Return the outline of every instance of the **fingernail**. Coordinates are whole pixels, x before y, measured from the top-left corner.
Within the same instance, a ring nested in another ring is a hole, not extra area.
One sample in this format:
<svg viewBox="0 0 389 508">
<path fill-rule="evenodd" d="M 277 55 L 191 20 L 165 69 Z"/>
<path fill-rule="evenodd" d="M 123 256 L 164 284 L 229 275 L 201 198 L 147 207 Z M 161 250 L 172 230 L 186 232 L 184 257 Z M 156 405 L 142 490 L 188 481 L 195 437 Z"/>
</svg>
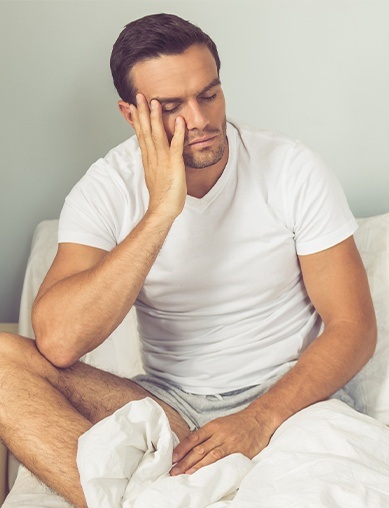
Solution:
<svg viewBox="0 0 389 508">
<path fill-rule="evenodd" d="M 156 109 L 157 107 L 157 102 L 156 100 L 152 100 L 150 104 L 150 108 L 152 109 Z"/>
<path fill-rule="evenodd" d="M 173 476 L 178 475 L 180 472 L 178 468 L 175 467 L 171 469 L 170 474 Z"/>
<path fill-rule="evenodd" d="M 173 453 L 172 459 L 173 463 L 177 461 L 178 457 L 178 454 L 177 453 Z"/>
</svg>

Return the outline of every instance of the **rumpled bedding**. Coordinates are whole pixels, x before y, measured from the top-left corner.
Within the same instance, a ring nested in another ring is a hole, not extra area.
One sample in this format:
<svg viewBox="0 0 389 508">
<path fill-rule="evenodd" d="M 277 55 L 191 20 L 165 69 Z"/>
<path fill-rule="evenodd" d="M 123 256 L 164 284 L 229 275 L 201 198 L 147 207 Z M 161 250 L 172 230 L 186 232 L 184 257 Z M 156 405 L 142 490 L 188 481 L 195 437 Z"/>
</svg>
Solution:
<svg viewBox="0 0 389 508">
<path fill-rule="evenodd" d="M 165 414 L 157 403 L 149 398 L 130 403 L 96 425 L 80 438 L 77 460 L 83 487 L 89 507 L 132 508 L 243 508 L 264 507 L 268 508 L 315 507 L 389 508 L 389 429 L 383 424 L 350 408 L 340 400 L 330 400 L 318 403 L 301 411 L 289 419 L 276 431 L 268 447 L 251 460 L 240 454 L 231 455 L 190 475 L 170 476 L 172 451 L 178 440 L 171 430 Z"/>
</svg>

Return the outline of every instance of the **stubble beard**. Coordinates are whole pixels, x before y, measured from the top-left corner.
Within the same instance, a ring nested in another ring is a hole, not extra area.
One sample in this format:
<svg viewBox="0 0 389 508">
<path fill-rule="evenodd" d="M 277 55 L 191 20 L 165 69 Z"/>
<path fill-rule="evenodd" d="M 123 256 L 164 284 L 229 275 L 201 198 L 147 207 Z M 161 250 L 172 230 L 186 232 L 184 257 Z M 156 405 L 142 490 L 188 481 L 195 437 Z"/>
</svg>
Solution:
<svg viewBox="0 0 389 508">
<path fill-rule="evenodd" d="M 183 153 L 183 157 L 186 168 L 191 169 L 203 169 L 212 166 L 216 164 L 222 159 L 224 152 L 226 148 L 227 141 L 226 134 L 226 120 L 225 118 L 221 131 L 205 131 L 205 132 L 221 134 L 221 139 L 219 143 L 216 147 L 207 147 L 195 153 Z"/>
</svg>

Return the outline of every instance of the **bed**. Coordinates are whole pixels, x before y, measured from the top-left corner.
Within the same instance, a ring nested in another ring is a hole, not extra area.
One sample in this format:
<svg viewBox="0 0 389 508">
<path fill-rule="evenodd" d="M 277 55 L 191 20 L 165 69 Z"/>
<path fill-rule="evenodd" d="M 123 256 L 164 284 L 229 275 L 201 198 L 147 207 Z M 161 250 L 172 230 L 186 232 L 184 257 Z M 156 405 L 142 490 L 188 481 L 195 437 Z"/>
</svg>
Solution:
<svg viewBox="0 0 389 508">
<path fill-rule="evenodd" d="M 190 476 L 170 477 L 167 473 L 175 440 L 161 411 L 150 399 L 125 406 L 118 413 L 98 424 L 80 440 L 78 461 L 84 488 L 90 507 L 179 508 L 225 508 L 262 506 L 278 508 L 287 506 L 310 507 L 389 507 L 389 366 L 389 213 L 358 220 L 360 226 L 355 235 L 356 241 L 368 274 L 379 326 L 378 345 L 373 358 L 346 388 L 355 401 L 359 412 L 356 418 L 341 406 L 338 419 L 332 417 L 331 409 L 340 401 L 326 401 L 297 414 L 281 426 L 272 439 L 273 447 L 265 450 L 251 461 L 237 453 Z M 19 334 L 33 337 L 30 319 L 32 301 L 56 251 L 58 220 L 42 221 L 35 230 L 21 298 Z M 142 372 L 135 313 L 133 309 L 105 343 L 84 357 L 84 361 L 124 376 L 132 376 Z M 1 469 L 2 479 L 6 474 L 10 492 L 2 507 L 54 507 L 69 508 L 70 505 L 39 482 L 3 450 Z M 137 425 L 140 415 L 154 423 L 150 426 Z M 96 468 L 96 464 L 117 464 L 112 470 Z M 131 457 L 140 455 L 144 458 L 133 463 Z M 119 434 L 125 436 L 124 440 L 116 439 Z"/>
</svg>

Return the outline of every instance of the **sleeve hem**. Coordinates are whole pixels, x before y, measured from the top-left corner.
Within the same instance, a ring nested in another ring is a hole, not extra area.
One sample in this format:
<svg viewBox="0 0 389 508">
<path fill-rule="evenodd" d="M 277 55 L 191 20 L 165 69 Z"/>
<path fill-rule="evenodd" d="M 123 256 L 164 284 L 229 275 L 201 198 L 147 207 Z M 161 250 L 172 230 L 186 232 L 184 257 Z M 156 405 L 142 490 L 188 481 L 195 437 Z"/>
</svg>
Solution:
<svg viewBox="0 0 389 508">
<path fill-rule="evenodd" d="M 324 237 L 310 242 L 305 242 L 296 246 L 296 250 L 298 255 L 307 255 L 316 253 L 327 249 L 339 243 L 344 240 L 353 235 L 358 228 L 358 225 L 354 217 L 343 226 L 339 229 Z"/>
<path fill-rule="evenodd" d="M 100 237 L 89 234 L 73 232 L 64 233 L 59 231 L 58 238 L 58 243 L 75 243 L 97 248 L 104 250 L 108 252 L 112 250 L 116 245 L 113 245 Z"/>
</svg>

